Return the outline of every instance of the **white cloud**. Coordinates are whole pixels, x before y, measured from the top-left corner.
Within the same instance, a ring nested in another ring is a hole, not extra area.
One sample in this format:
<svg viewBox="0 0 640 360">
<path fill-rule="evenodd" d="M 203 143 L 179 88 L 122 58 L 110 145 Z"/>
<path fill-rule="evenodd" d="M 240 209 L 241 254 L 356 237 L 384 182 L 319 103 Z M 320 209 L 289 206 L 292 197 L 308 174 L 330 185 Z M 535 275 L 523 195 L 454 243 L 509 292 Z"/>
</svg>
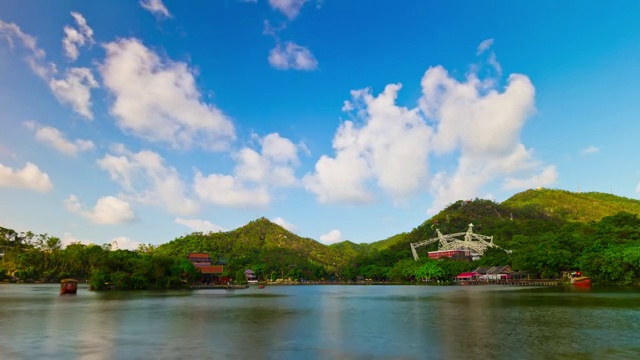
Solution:
<svg viewBox="0 0 640 360">
<path fill-rule="evenodd" d="M 479 55 L 486 51 L 486 50 L 490 49 L 494 42 L 494 39 L 486 39 L 479 44 L 476 54 Z"/>
<path fill-rule="evenodd" d="M 277 39 L 279 39 L 278 38 L 277 34 L 287 28 L 288 24 L 287 22 L 284 22 L 277 26 L 273 26 L 269 20 L 264 20 L 263 25 L 264 23 L 263 35 L 268 35 L 272 36 Z"/>
<path fill-rule="evenodd" d="M 97 82 L 88 68 L 72 68 L 66 71 L 63 78 L 56 79 L 57 68 L 53 63 L 45 61 L 45 51 L 39 48 L 37 44 L 36 38 L 22 32 L 20 28 L 15 24 L 11 23 L 6 23 L 0 20 L 0 38 L 4 38 L 9 44 L 12 49 L 17 41 L 27 50 L 28 54 L 25 58 L 25 60 L 31 68 L 34 73 L 47 83 L 50 89 L 58 101 L 64 104 L 69 104 L 75 112 L 88 119 L 92 119 L 93 115 L 90 110 L 91 103 L 90 98 L 90 90 L 99 86 Z"/>
<path fill-rule="evenodd" d="M 287 230 L 292 232 L 296 230 L 297 228 L 297 226 L 286 221 L 281 217 L 278 217 L 274 219 L 273 218 L 272 222 L 279 225 Z"/>
<path fill-rule="evenodd" d="M 332 230 L 328 233 L 320 236 L 320 241 L 326 245 L 330 245 L 342 241 L 342 234 L 339 230 L 335 229 L 333 230 Z"/>
<path fill-rule="evenodd" d="M 176 218 L 174 221 L 175 223 L 183 225 L 189 228 L 194 231 L 206 233 L 211 232 L 224 232 L 228 230 L 216 224 L 211 223 L 210 221 L 194 219 L 188 219 Z"/>
<path fill-rule="evenodd" d="M 640 193 L 640 183 L 639 183 L 635 190 L 637 190 L 635 191 Z"/>
<path fill-rule="evenodd" d="M 11 49 L 15 48 L 17 42 L 27 50 L 28 54 L 25 59 L 35 74 L 44 79 L 48 79 L 57 71 L 54 64 L 50 63 L 44 63 L 45 51 L 38 47 L 36 38 L 25 33 L 14 23 L 7 23 L 0 20 L 0 38 L 4 38 L 8 43 Z"/>
<path fill-rule="evenodd" d="M 496 71 L 497 75 L 501 75 L 502 71 L 502 66 L 498 63 L 496 55 L 493 50 L 489 51 L 494 43 L 494 39 L 486 39 L 480 43 L 477 49 L 476 55 L 480 56 L 481 55 L 486 52 L 489 52 L 486 59 L 488 64 L 492 66 Z"/>
<path fill-rule="evenodd" d="M 39 192 L 48 192 L 53 189 L 53 185 L 49 178 L 48 174 L 44 173 L 35 165 L 29 162 L 27 162 L 25 166 L 20 170 L 15 170 L 0 163 L 0 187 L 6 187 L 19 188 L 38 191 Z"/>
<path fill-rule="evenodd" d="M 205 177 L 198 171 L 195 176 L 194 183 L 194 188 L 199 197 L 204 201 L 223 206 L 243 208 L 258 208 L 267 206 L 270 202 L 271 198 L 265 186 L 247 187 L 242 183 L 232 176 L 226 175 L 212 174 Z"/>
<path fill-rule="evenodd" d="M 72 68 L 66 71 L 64 78 L 58 79 L 52 78 L 49 82 L 50 89 L 58 100 L 62 103 L 69 104 L 75 112 L 88 119 L 92 119 L 93 115 L 90 109 L 91 105 L 91 89 L 99 86 L 92 73 L 89 68 Z"/>
<path fill-rule="evenodd" d="M 306 189 L 316 194 L 320 202 L 365 203 L 374 199 L 367 187 L 367 182 L 374 181 L 396 200 L 402 200 L 426 185 L 428 158 L 428 148 L 432 132 L 421 117 L 418 110 L 400 107 L 395 104 L 400 84 L 387 85 L 383 93 L 374 98 L 369 89 L 352 91 L 353 101 L 345 103 L 344 110 L 354 112 L 357 121 L 347 121 L 340 126 L 332 143 L 337 155 L 333 158 L 323 155 L 316 164 L 315 173 L 305 175 L 303 181 Z"/>
<path fill-rule="evenodd" d="M 557 171 L 555 166 L 551 165 L 544 168 L 542 172 L 529 178 L 524 179 L 506 178 L 504 182 L 503 187 L 510 190 L 519 190 L 535 188 L 544 187 L 555 182 L 558 176 Z"/>
<path fill-rule="evenodd" d="M 269 184 L 273 186 L 288 186 L 295 185 L 297 181 L 295 177 L 293 166 L 298 165 L 297 148 L 290 140 L 280 136 L 278 133 L 272 133 L 267 135 L 260 141 L 262 149 L 261 153 L 249 148 L 244 148 L 233 155 L 234 159 L 238 162 L 235 171 L 238 178 L 242 181 L 249 181 L 261 184 Z"/>
<path fill-rule="evenodd" d="M 139 242 L 135 241 L 123 236 L 118 237 L 114 238 L 111 241 L 111 250 L 137 250 L 140 244 Z"/>
<path fill-rule="evenodd" d="M 582 155 L 594 154 L 599 152 L 600 150 L 600 148 L 593 145 L 590 146 L 582 150 Z"/>
<path fill-rule="evenodd" d="M 307 0 L 269 0 L 269 3 L 273 9 L 278 10 L 288 18 L 293 19 L 297 17 L 301 9 Z"/>
<path fill-rule="evenodd" d="M 259 208 L 267 205 L 271 202 L 270 188 L 294 186 L 298 184 L 294 169 L 298 164 L 298 147 L 289 140 L 276 133 L 272 133 L 259 140 L 261 147 L 261 153 L 248 147 L 244 148 L 232 155 L 237 162 L 233 175 L 213 174 L 205 176 L 198 172 L 194 181 L 194 189 L 201 199 L 218 205 L 246 208 Z"/>
<path fill-rule="evenodd" d="M 367 190 L 364 184 L 367 179 L 371 177 L 371 172 L 366 160 L 358 153 L 356 149 L 343 149 L 338 152 L 335 158 L 324 155 L 319 159 L 315 166 L 315 173 L 304 175 L 303 182 L 306 189 L 316 194 L 318 201 L 325 203 L 336 203 L 340 202 L 344 203 L 359 204 L 368 203 L 372 201 L 373 197 Z"/>
<path fill-rule="evenodd" d="M 62 132 L 55 128 L 41 125 L 33 121 L 29 121 L 24 124 L 29 128 L 35 131 L 35 138 L 39 141 L 65 154 L 72 156 L 76 156 L 79 152 L 86 151 L 93 149 L 94 145 L 92 141 L 79 139 L 74 141 L 69 141 Z"/>
<path fill-rule="evenodd" d="M 65 37 L 62 41 L 65 54 L 72 62 L 77 59 L 79 55 L 79 51 L 78 47 L 94 44 L 95 42 L 93 38 L 93 30 L 88 25 L 84 17 L 80 14 L 75 12 L 71 12 L 72 17 L 76 20 L 77 28 L 66 26 L 64 28 Z"/>
<path fill-rule="evenodd" d="M 290 69 L 301 70 L 316 70 L 318 63 L 311 51 L 304 47 L 291 42 L 287 42 L 283 45 L 279 43 L 271 50 L 268 59 L 270 65 L 277 69 L 284 70 Z"/>
<path fill-rule="evenodd" d="M 170 17 L 171 15 L 166 7 L 161 0 L 141 0 L 139 3 L 142 7 L 151 13 L 156 16 L 163 17 Z"/>
<path fill-rule="evenodd" d="M 83 204 L 81 204 L 76 196 L 72 194 L 64 202 L 65 208 L 70 212 L 75 213 L 97 224 L 120 224 L 130 222 L 135 219 L 135 215 L 129 204 L 122 200 L 112 196 L 106 196 L 98 199 L 93 209 L 87 210 Z"/>
<path fill-rule="evenodd" d="M 109 111 L 116 117 L 118 126 L 123 130 L 150 141 L 166 142 L 177 148 L 188 148 L 194 145 L 213 150 L 222 150 L 227 148 L 230 141 L 235 140 L 235 132 L 233 124 L 217 107 L 202 102 L 193 74 L 185 63 L 168 60 L 163 61 L 159 56 L 136 39 L 121 39 L 104 45 L 108 55 L 100 68 L 105 87 L 111 92 L 115 100 Z"/>
<path fill-rule="evenodd" d="M 38 58 L 42 58 L 45 56 L 45 52 L 37 46 L 37 42 L 36 38 L 29 35 L 23 32 L 20 27 L 13 23 L 7 23 L 1 20 L 0 21 L 0 36 L 6 40 L 9 44 L 12 49 L 15 47 L 14 39 L 19 40 L 23 46 L 31 51 L 34 56 Z"/>
<path fill-rule="evenodd" d="M 130 152 L 124 146 L 120 145 L 112 149 L 115 155 L 111 154 L 106 155 L 97 161 L 99 167 L 108 172 L 112 180 L 120 184 L 125 192 L 125 197 L 141 203 L 164 206 L 170 213 L 184 215 L 191 214 L 197 211 L 199 205 L 186 194 L 185 186 L 178 172 L 175 168 L 165 165 L 163 157 L 154 152 L 145 150 L 137 153 Z"/>
<path fill-rule="evenodd" d="M 353 100 L 345 102 L 342 110 L 352 113 L 356 121 L 345 121 L 338 129 L 333 141 L 334 157 L 323 155 L 316 164 L 314 173 L 305 174 L 303 181 L 306 189 L 314 193 L 321 202 L 365 203 L 374 199 L 374 183 L 396 201 L 400 201 L 417 192 L 429 189 L 435 196 L 431 212 L 459 199 L 469 199 L 487 192 L 484 188 L 489 183 L 501 182 L 503 190 L 534 186 L 547 186 L 557 180 L 556 167 L 546 165 L 535 159 L 533 149 L 527 149 L 519 140 L 525 122 L 534 111 L 535 88 L 526 75 L 510 74 L 504 86 L 498 83 L 500 68 L 495 58 L 489 57 L 484 63 L 497 69 L 485 79 L 480 79 L 477 74 L 484 69 L 480 66 L 473 66 L 462 82 L 454 78 L 441 66 L 430 67 L 425 73 L 421 82 L 423 94 L 419 101 L 419 110 L 396 106 L 396 100 L 400 85 L 389 84 L 383 93 L 374 98 L 368 89 L 352 91 Z M 429 177 L 428 161 L 430 156 L 450 155 L 458 158 L 454 169 L 441 170 Z M 493 41 L 488 39 L 479 46 L 478 53 L 489 52 Z"/>
<path fill-rule="evenodd" d="M 444 68 L 438 66 L 428 69 L 422 80 L 423 96 L 420 100 L 420 105 L 426 116 L 435 121 L 436 133 L 433 138 L 433 151 L 440 154 L 458 152 L 458 167 L 452 175 L 442 171 L 434 177 L 431 188 L 436 197 L 433 208 L 440 208 L 451 202 L 461 199 L 467 199 L 477 196 L 483 186 L 492 180 L 508 177 L 503 186 L 511 188 L 536 184 L 543 186 L 555 181 L 556 175 L 555 167 L 541 168 L 541 164 L 533 159 L 533 152 L 520 143 L 520 134 L 527 119 L 534 111 L 534 100 L 535 90 L 528 77 L 518 74 L 510 75 L 502 93 L 497 87 L 495 79 L 480 80 L 474 72 L 470 73 L 464 81 L 460 82 L 450 76 Z M 517 174 L 525 176 L 525 180 L 518 180 L 511 178 Z M 540 175 L 534 174 L 541 171 Z"/>
</svg>

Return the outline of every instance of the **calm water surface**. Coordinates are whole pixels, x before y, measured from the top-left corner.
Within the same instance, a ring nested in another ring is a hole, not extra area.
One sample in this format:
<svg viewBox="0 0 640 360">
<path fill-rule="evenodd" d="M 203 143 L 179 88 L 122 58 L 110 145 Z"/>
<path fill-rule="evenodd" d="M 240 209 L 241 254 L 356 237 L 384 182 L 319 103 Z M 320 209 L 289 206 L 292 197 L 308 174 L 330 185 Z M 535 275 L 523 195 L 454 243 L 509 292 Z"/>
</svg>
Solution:
<svg viewBox="0 0 640 360">
<path fill-rule="evenodd" d="M 149 292 L 92 292 L 81 286 L 76 296 L 57 296 L 58 285 L 0 285 L 0 359 L 77 359 L 343 359 L 640 359 L 640 292 L 633 290 L 611 290 L 573 291 L 569 289 L 529 289 L 494 286 L 466 287 L 404 286 L 269 286 L 264 289 Z"/>
</svg>

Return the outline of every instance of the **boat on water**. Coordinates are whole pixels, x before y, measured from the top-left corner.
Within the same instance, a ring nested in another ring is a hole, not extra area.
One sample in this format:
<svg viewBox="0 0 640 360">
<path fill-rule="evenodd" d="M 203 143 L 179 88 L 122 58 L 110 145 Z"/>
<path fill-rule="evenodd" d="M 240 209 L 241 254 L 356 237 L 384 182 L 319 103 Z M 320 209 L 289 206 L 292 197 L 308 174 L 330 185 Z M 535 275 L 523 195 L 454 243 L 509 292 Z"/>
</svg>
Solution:
<svg viewBox="0 0 640 360">
<path fill-rule="evenodd" d="M 591 279 L 588 277 L 583 275 L 581 271 L 571 272 L 571 284 L 574 286 L 580 286 L 587 287 L 591 286 Z"/>
<path fill-rule="evenodd" d="M 258 287 L 260 289 L 262 289 L 266 286 L 263 284 L 259 284 Z"/>
<path fill-rule="evenodd" d="M 61 282 L 60 295 L 69 294 L 76 294 L 77 292 L 78 281 L 76 279 L 72 279 L 68 278 L 69 279 L 62 279 Z"/>
</svg>

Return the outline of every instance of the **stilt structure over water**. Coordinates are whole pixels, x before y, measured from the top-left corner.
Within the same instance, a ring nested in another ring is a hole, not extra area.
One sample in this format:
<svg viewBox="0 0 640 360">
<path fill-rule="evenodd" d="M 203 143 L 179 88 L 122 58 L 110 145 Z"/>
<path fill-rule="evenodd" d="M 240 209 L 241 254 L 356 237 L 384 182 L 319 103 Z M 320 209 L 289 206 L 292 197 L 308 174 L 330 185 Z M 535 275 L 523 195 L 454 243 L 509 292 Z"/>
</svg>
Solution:
<svg viewBox="0 0 640 360">
<path fill-rule="evenodd" d="M 454 250 L 469 250 L 472 252 L 472 256 L 478 258 L 482 256 L 485 250 L 491 247 L 500 248 L 493 243 L 493 236 L 489 236 L 473 233 L 473 225 L 471 222 L 466 232 L 450 234 L 442 234 L 438 228 L 436 231 L 438 236 L 427 240 L 410 244 L 414 259 L 417 261 L 419 258 L 416 248 L 434 243 L 439 241 L 439 251 Z M 463 237 L 462 239 L 458 239 L 457 237 Z"/>
</svg>

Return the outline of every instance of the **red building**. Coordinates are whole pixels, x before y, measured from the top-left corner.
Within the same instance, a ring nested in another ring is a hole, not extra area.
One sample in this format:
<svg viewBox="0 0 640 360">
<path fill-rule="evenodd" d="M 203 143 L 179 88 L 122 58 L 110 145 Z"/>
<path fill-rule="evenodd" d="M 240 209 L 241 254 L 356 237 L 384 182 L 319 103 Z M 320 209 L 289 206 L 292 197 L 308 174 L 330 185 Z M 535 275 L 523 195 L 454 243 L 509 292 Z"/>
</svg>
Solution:
<svg viewBox="0 0 640 360">
<path fill-rule="evenodd" d="M 428 257 L 432 259 L 437 259 L 445 257 L 451 258 L 455 256 L 456 257 L 471 257 L 471 251 L 469 250 L 460 249 L 456 250 L 446 250 L 434 251 L 428 252 Z"/>
<path fill-rule="evenodd" d="M 211 284 L 217 284 L 221 283 L 221 276 L 224 271 L 223 265 L 212 265 L 212 261 L 209 254 L 203 253 L 189 253 L 187 259 L 194 264 L 195 267 L 199 270 L 202 275 L 201 280 L 202 283 Z"/>
</svg>

